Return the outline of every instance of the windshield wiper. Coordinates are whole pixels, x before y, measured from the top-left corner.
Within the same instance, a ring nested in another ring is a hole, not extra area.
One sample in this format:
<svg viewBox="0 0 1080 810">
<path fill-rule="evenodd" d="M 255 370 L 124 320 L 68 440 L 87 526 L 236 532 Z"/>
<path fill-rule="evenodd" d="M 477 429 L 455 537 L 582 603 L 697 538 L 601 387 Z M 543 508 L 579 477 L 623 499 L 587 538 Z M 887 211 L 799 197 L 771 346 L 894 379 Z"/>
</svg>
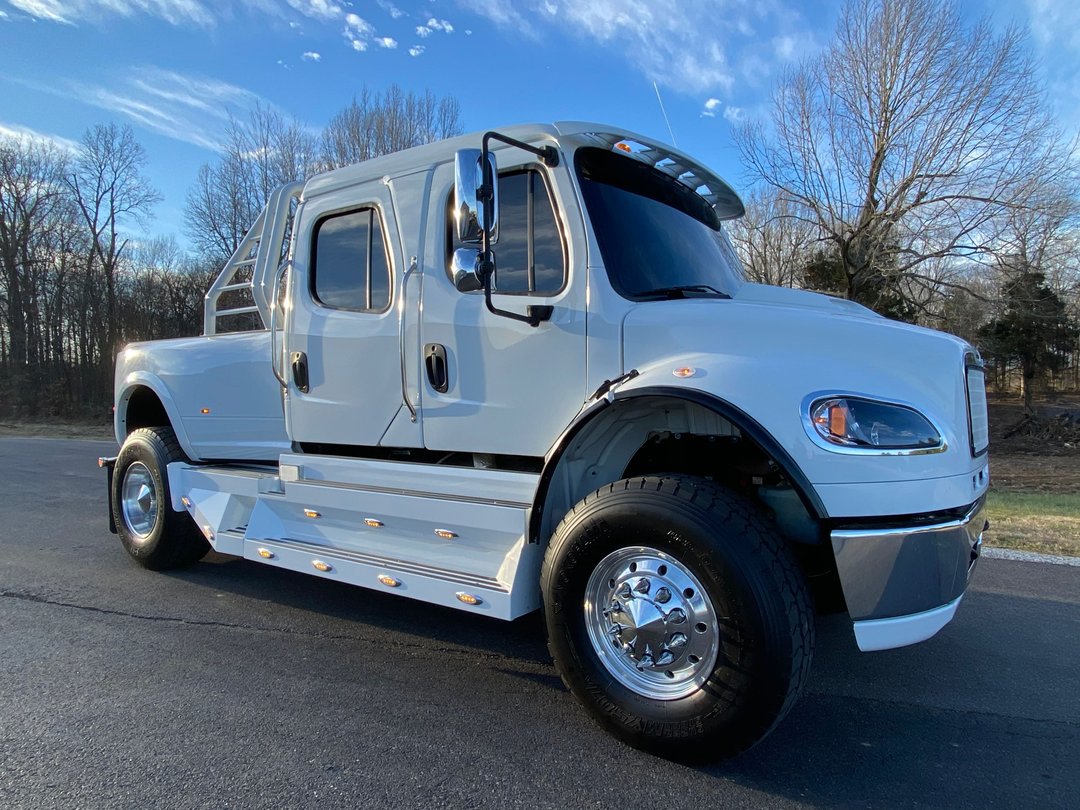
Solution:
<svg viewBox="0 0 1080 810">
<path fill-rule="evenodd" d="M 680 299 L 693 296 L 687 294 L 702 294 L 708 297 L 714 297 L 726 299 L 731 299 L 730 295 L 706 284 L 691 284 L 658 288 L 637 293 L 635 297 L 664 297 L 670 299 Z"/>
</svg>

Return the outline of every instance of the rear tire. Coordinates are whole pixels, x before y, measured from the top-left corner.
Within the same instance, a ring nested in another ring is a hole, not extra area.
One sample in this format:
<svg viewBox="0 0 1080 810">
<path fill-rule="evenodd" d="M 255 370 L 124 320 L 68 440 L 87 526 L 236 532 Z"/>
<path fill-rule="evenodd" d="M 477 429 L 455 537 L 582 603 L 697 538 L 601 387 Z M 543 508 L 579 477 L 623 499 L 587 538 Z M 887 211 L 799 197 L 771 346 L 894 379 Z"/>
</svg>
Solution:
<svg viewBox="0 0 1080 810">
<path fill-rule="evenodd" d="M 144 567 L 153 570 L 164 570 L 189 565 L 201 559 L 211 548 L 188 514 L 173 511 L 166 469 L 170 462 L 186 460 L 171 427 L 139 428 L 128 435 L 118 455 L 113 472 L 111 506 L 117 531 L 127 553 Z"/>
<path fill-rule="evenodd" d="M 734 493 L 702 479 L 673 475 L 621 480 L 586 497 L 560 522 L 544 559 L 542 585 L 550 652 L 565 683 L 605 729 L 631 745 L 674 759 L 703 760 L 739 754 L 766 736 L 794 705 L 808 677 L 814 640 L 813 609 L 803 578 L 783 540 L 752 505 Z"/>
</svg>

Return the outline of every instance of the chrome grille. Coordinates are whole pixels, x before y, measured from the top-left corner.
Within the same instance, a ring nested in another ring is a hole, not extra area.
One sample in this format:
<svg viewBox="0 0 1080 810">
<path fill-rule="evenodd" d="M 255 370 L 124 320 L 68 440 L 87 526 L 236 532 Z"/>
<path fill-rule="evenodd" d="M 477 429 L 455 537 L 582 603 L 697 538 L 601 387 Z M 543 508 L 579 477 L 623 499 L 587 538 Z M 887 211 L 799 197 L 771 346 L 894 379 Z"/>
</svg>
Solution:
<svg viewBox="0 0 1080 810">
<path fill-rule="evenodd" d="M 989 442 L 987 407 L 985 388 L 985 376 L 983 368 L 968 366 L 966 370 L 967 392 L 969 415 L 970 436 L 973 454 L 978 455 L 987 449 Z"/>
</svg>

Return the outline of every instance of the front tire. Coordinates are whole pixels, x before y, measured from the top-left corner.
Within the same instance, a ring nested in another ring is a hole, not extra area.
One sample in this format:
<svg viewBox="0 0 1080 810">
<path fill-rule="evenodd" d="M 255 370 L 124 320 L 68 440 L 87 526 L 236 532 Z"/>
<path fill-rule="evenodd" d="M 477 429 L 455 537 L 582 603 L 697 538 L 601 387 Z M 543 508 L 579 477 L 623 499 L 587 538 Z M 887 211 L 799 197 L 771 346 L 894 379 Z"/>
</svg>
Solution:
<svg viewBox="0 0 1080 810">
<path fill-rule="evenodd" d="M 643 477 L 615 482 L 585 498 L 559 523 L 545 556 L 542 581 L 549 647 L 564 682 L 606 730 L 633 746 L 678 759 L 713 759 L 742 752 L 766 736 L 790 710 L 807 680 L 814 640 L 813 611 L 805 583 L 782 539 L 752 505 L 730 491 L 702 479 L 673 475 Z"/>
<path fill-rule="evenodd" d="M 144 567 L 153 570 L 164 570 L 189 565 L 199 560 L 210 550 L 210 546 L 189 516 L 172 510 L 167 471 L 168 463 L 186 460 L 173 431 L 168 427 L 139 428 L 128 435 L 117 457 L 112 480 L 111 506 L 117 531 L 127 553 Z"/>
</svg>

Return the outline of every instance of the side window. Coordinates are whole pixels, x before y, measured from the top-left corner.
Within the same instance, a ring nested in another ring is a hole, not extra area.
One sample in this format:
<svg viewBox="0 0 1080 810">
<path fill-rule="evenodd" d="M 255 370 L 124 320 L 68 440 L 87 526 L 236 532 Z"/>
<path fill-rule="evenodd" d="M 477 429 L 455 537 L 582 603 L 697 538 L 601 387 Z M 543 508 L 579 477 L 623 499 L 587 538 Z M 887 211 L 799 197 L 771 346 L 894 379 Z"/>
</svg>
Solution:
<svg viewBox="0 0 1080 810">
<path fill-rule="evenodd" d="M 317 223 L 313 240 L 312 273 L 312 293 L 317 302 L 328 307 L 360 311 L 386 311 L 390 300 L 390 269 L 381 219 L 374 207 L 359 210 L 327 217 Z"/>
<path fill-rule="evenodd" d="M 527 170 L 499 175 L 499 237 L 494 249 L 496 260 L 495 290 L 504 293 L 548 295 L 556 293 L 564 286 L 566 274 L 565 252 L 554 209 L 542 173 L 536 170 Z M 448 228 L 450 251 L 463 246 L 453 238 L 452 219 Z"/>
</svg>

